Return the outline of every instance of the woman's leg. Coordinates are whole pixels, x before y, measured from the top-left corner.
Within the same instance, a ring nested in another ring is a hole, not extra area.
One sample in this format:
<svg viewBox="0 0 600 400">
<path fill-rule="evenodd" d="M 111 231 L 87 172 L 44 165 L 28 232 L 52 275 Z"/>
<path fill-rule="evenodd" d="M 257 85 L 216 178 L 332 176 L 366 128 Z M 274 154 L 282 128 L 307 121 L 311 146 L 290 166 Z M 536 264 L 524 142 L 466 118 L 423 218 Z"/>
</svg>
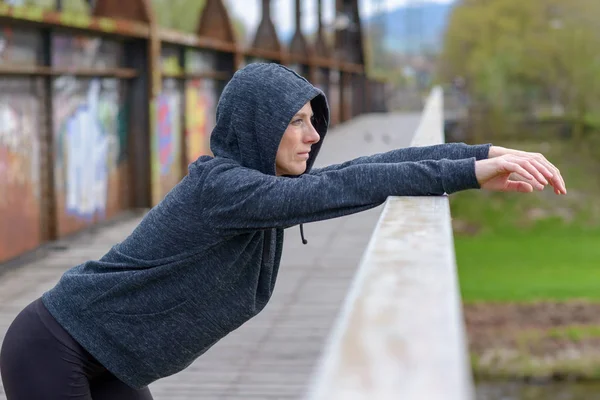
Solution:
<svg viewBox="0 0 600 400">
<path fill-rule="evenodd" d="M 131 388 L 116 378 L 71 337 L 58 323 L 38 299 L 24 309 L 16 318 L 8 329 L 0 351 L 0 371 L 5 392 L 9 400 L 153 400 L 149 389 L 137 390 Z"/>
<path fill-rule="evenodd" d="M 126 385 L 111 374 L 107 372 L 106 376 L 98 379 L 91 382 L 91 395 L 93 400 L 154 400 L 148 388 L 137 390 Z"/>
<path fill-rule="evenodd" d="M 78 352 L 57 340 L 40 319 L 36 309 L 38 305 L 37 301 L 29 305 L 18 315 L 9 328 L 4 339 L 0 352 L 0 371 L 5 392 L 8 400 L 92 400 L 88 381 L 85 361 Z"/>
</svg>

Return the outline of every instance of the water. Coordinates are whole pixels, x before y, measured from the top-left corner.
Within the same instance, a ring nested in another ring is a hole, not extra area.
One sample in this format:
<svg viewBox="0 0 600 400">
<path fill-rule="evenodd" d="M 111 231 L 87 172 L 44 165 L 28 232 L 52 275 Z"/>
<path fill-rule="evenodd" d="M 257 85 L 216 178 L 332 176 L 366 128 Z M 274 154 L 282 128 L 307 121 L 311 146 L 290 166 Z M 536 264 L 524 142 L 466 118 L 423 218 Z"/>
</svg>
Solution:
<svg viewBox="0 0 600 400">
<path fill-rule="evenodd" d="M 478 382 L 476 386 L 476 400 L 593 400 L 600 399 L 600 383 L 563 383 L 541 384 L 528 384 L 516 382 Z"/>
</svg>

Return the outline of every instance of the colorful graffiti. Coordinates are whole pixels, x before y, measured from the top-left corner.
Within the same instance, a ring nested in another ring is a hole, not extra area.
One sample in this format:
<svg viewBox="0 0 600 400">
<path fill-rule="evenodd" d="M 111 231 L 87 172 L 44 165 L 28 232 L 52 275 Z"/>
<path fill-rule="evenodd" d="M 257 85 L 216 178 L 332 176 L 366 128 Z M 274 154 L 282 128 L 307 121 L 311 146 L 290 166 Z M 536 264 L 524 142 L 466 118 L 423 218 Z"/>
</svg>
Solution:
<svg viewBox="0 0 600 400">
<path fill-rule="evenodd" d="M 28 117 L 22 108 L 15 107 L 14 103 L 2 102 L 0 105 L 0 176 L 2 179 L 0 182 L 0 188 L 6 185 L 20 184 L 24 184 L 31 180 L 35 180 L 35 175 L 37 172 L 35 163 L 39 152 L 31 147 L 38 147 L 38 141 L 34 140 L 33 128 L 27 118 Z M 0 204 L 4 204 L 6 200 L 5 196 L 0 196 Z M 7 193 L 2 189 L 1 193 Z"/>
<path fill-rule="evenodd" d="M 66 177 L 66 209 L 68 214 L 91 220 L 96 212 L 103 214 L 106 209 L 107 189 L 107 168 L 108 136 L 104 130 L 98 117 L 99 111 L 98 97 L 100 89 L 100 82 L 96 80 L 91 82 L 87 95 L 86 103 L 79 106 L 63 124 L 64 149 L 67 156 L 65 161 Z"/>
<path fill-rule="evenodd" d="M 57 198 L 59 213 L 59 233 L 66 234 L 79 229 L 98 220 L 106 218 L 120 208 L 118 196 L 121 165 L 124 161 L 126 127 L 123 126 L 122 109 L 120 105 L 120 82 L 115 79 L 78 79 L 64 76 L 54 80 L 54 110 L 56 154 L 55 173 Z M 111 200 L 110 191 L 114 194 Z"/>
<path fill-rule="evenodd" d="M 11 28 L 12 27 L 0 27 L 0 64 L 25 65 L 23 64 L 34 65 L 38 64 L 38 59 L 41 49 L 42 37 L 38 32 Z"/>
<path fill-rule="evenodd" d="M 6 55 L 7 53 L 8 41 L 6 37 L 6 32 L 0 31 L 0 62 L 5 61 L 3 60 L 8 57 Z"/>
<path fill-rule="evenodd" d="M 166 95 L 161 95 L 158 99 L 158 146 L 160 170 L 161 175 L 167 175 L 169 172 L 172 165 L 175 160 L 175 156 L 174 152 L 175 148 L 175 143 L 173 143 L 174 117 L 172 110 L 172 106 L 170 103 L 173 99 Z"/>
<path fill-rule="evenodd" d="M 166 79 L 163 85 L 163 89 L 157 98 L 154 113 L 156 124 L 153 141 L 153 159 L 152 163 L 153 177 L 153 201 L 156 203 L 177 184 L 182 177 L 181 143 L 182 137 L 182 96 L 180 84 L 175 79 Z"/>
<path fill-rule="evenodd" d="M 215 111 L 215 94 L 214 81 L 207 79 L 197 79 L 186 82 L 186 97 L 185 129 L 186 147 L 186 159 L 188 164 L 193 162 L 199 157 L 210 153 L 209 146 L 209 137 L 215 123 L 214 119 Z"/>
<path fill-rule="evenodd" d="M 120 65 L 122 56 L 122 48 L 118 42 L 102 39 L 98 37 L 84 36 L 76 36 L 54 33 L 52 35 L 52 65 L 55 67 L 65 67 L 98 68 L 96 69 L 109 68 L 115 68 Z"/>
<path fill-rule="evenodd" d="M 120 65 L 122 56 L 121 47 L 118 42 L 108 40 L 89 36 L 74 36 L 52 33 L 52 66 L 59 68 L 77 67 L 86 68 L 115 68 Z"/>
<path fill-rule="evenodd" d="M 24 78 L 14 79 L 0 78 L 0 262 L 11 258 L 38 245 L 41 239 L 40 204 L 40 144 L 38 128 L 41 121 L 40 112 L 41 82 L 35 78 Z"/>
<path fill-rule="evenodd" d="M 161 52 L 161 71 L 165 73 L 172 74 L 178 74 L 182 72 L 182 68 L 180 64 L 180 58 L 179 49 L 172 47 L 162 47 Z"/>
<path fill-rule="evenodd" d="M 185 54 L 185 68 L 186 72 L 200 73 L 208 71 L 214 71 L 218 66 L 217 62 L 217 58 L 214 52 L 206 50 L 188 49 Z"/>
</svg>

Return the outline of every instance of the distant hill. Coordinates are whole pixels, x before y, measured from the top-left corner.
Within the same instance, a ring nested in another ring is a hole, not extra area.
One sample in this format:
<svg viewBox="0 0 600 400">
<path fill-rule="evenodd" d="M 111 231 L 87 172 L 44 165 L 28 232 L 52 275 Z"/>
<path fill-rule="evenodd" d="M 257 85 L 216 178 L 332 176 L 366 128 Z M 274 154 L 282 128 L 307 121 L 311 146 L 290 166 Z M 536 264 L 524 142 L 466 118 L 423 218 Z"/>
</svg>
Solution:
<svg viewBox="0 0 600 400">
<path fill-rule="evenodd" d="M 395 52 L 406 53 L 413 53 L 423 49 L 434 51 L 440 50 L 443 42 L 443 37 L 453 5 L 451 4 L 427 3 L 422 3 L 421 5 L 410 7 L 400 7 L 384 15 L 376 15 L 369 18 L 364 21 L 364 28 L 368 28 L 370 25 L 384 22 L 386 25 L 386 32 L 384 44 L 387 49 Z"/>
<path fill-rule="evenodd" d="M 429 2 L 425 2 L 418 6 L 408 7 L 399 7 L 384 15 L 374 15 L 362 21 L 364 34 L 371 25 L 383 22 L 386 24 L 386 32 L 384 43 L 385 49 L 398 53 L 414 53 L 424 49 L 436 52 L 441 49 L 444 34 L 453 5 L 452 3 L 444 4 Z M 292 28 L 288 31 L 278 31 L 280 42 L 288 44 L 292 37 L 294 32 Z"/>
</svg>

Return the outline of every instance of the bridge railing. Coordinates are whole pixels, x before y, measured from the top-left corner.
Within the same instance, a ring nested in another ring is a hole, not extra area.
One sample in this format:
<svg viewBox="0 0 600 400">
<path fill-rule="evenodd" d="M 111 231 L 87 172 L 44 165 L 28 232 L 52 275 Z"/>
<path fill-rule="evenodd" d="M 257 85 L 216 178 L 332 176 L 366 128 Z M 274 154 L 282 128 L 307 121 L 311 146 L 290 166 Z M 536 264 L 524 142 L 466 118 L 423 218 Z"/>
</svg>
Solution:
<svg viewBox="0 0 600 400">
<path fill-rule="evenodd" d="M 473 398 L 473 385 L 466 346 L 465 333 L 456 269 L 454 247 L 448 197 L 397 197 L 389 198 L 369 243 L 317 369 L 305 400 L 397 400 L 469 400 Z M 432 145 L 443 142 L 443 92 L 438 88 L 433 91 L 426 104 L 419 127 L 413 140 L 412 146 Z"/>
</svg>

